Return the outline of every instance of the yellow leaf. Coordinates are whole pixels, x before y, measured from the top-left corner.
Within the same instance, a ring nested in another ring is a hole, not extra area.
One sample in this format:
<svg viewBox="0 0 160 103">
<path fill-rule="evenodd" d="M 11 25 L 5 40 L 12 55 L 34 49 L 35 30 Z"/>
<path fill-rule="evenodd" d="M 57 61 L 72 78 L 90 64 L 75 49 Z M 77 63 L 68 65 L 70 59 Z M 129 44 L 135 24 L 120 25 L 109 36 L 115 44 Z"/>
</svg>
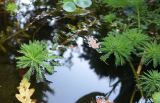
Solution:
<svg viewBox="0 0 160 103">
<path fill-rule="evenodd" d="M 27 80 L 27 79 L 24 78 L 20 83 L 20 86 L 16 88 L 19 90 L 19 94 L 17 94 L 15 95 L 18 100 L 22 103 L 36 103 L 36 100 L 31 99 L 31 97 L 33 94 L 35 90 L 34 88 L 30 89 L 29 90 L 30 84 Z"/>
</svg>

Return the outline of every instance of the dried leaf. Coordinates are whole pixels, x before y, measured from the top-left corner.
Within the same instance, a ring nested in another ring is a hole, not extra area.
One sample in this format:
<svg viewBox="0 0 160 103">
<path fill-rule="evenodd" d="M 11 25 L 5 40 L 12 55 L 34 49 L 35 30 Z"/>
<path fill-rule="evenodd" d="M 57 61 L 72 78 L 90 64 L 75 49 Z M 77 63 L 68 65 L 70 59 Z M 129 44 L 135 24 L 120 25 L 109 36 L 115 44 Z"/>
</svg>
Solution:
<svg viewBox="0 0 160 103">
<path fill-rule="evenodd" d="M 91 37 L 87 37 L 88 42 L 89 46 L 95 49 L 99 48 L 99 46 L 100 44 L 96 42 L 98 41 L 94 38 L 90 36 Z"/>
<path fill-rule="evenodd" d="M 27 81 L 28 80 L 24 78 L 20 83 L 20 86 L 16 88 L 19 90 L 19 94 L 17 94 L 15 95 L 18 100 L 22 103 L 36 103 L 36 100 L 31 99 L 31 97 L 33 94 L 35 90 L 36 89 L 31 88 L 33 89 L 29 89 L 30 85 L 31 84 Z"/>
</svg>

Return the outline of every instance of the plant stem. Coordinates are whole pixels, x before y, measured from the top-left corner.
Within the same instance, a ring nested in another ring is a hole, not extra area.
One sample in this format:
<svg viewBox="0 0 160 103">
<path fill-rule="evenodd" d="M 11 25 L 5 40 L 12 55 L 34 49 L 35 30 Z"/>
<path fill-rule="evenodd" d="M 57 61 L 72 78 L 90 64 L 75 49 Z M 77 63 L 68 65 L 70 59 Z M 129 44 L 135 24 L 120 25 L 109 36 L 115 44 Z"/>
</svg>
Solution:
<svg viewBox="0 0 160 103">
<path fill-rule="evenodd" d="M 138 76 L 133 65 L 133 64 L 129 59 L 129 64 L 131 68 L 133 73 L 137 83 L 138 80 Z"/>
<path fill-rule="evenodd" d="M 140 62 L 137 69 L 137 75 L 140 75 L 141 69 L 142 71 L 143 59 L 141 58 Z"/>
<path fill-rule="evenodd" d="M 130 102 L 131 103 L 133 103 L 134 95 L 135 97 L 136 90 L 134 88 L 134 90 L 131 97 Z"/>
<path fill-rule="evenodd" d="M 141 24 L 140 21 L 141 23 L 140 18 L 140 14 L 139 7 L 137 7 L 137 15 L 138 27 L 140 29 Z"/>
<path fill-rule="evenodd" d="M 137 84 L 139 84 L 138 79 L 138 75 L 134 67 L 132 62 L 130 60 L 128 61 L 131 68 L 134 76 Z M 140 92 L 142 97 L 143 97 L 143 93 L 141 89 Z"/>
</svg>

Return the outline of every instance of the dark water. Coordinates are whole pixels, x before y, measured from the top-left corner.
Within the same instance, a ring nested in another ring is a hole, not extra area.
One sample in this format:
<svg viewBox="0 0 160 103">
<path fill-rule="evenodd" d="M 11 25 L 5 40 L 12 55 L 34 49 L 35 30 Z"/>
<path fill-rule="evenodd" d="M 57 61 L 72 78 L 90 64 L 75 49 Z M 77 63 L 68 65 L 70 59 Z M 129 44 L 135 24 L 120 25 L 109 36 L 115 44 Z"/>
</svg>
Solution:
<svg viewBox="0 0 160 103">
<path fill-rule="evenodd" d="M 100 95 L 108 95 L 110 101 L 114 101 L 117 103 L 129 103 L 132 94 L 135 87 L 135 84 L 132 72 L 127 64 L 122 67 L 115 67 L 113 58 L 109 59 L 108 64 L 105 63 L 100 60 L 100 54 L 95 50 L 87 46 L 87 44 L 83 42 L 82 38 L 78 38 L 76 45 L 77 46 L 69 47 L 69 45 L 66 51 L 65 49 L 63 55 L 64 59 L 60 60 L 62 65 L 55 68 L 56 72 L 52 75 L 46 75 L 46 79 L 50 82 L 40 83 L 36 83 L 33 79 L 32 85 L 36 90 L 34 94 L 33 98 L 37 99 L 38 103 L 89 103 L 95 100 L 95 96 Z M 5 47 L 9 48 L 7 53 L 0 53 L 0 103 L 18 103 L 14 95 L 18 92 L 16 87 L 19 85 L 20 79 L 17 71 L 15 65 L 14 58 L 17 52 L 18 48 L 18 42 L 25 42 L 29 40 L 24 37 L 19 39 L 13 38 L 4 43 L 11 46 L 13 48 Z M 47 0 L 49 1 L 41 0 L 43 6 L 36 6 L 31 1 L 26 5 L 20 5 L 20 11 L 16 16 L 16 17 L 4 15 L 0 12 L 0 30 L 6 32 L 7 26 L 13 27 L 12 33 L 19 30 L 14 26 L 12 21 L 16 19 L 20 24 L 20 28 L 22 28 L 26 25 L 30 23 L 26 21 L 31 21 L 38 17 L 42 12 L 40 11 L 46 11 L 49 9 L 54 9 L 54 5 L 57 0 Z M 61 31 L 63 25 L 65 26 L 66 19 L 57 22 L 52 26 L 54 17 L 58 16 L 63 14 L 56 12 L 45 17 L 41 16 L 44 18 L 36 21 L 33 28 L 27 28 L 26 33 L 34 35 L 34 38 L 29 38 L 30 39 L 49 40 L 53 40 L 54 30 L 60 29 Z M 144 103 L 141 101 L 139 101 L 140 97 L 139 93 L 136 93 L 134 100 L 135 103 Z"/>
<path fill-rule="evenodd" d="M 33 84 L 36 89 L 36 94 L 35 99 L 37 99 L 38 103 L 42 102 L 51 103 L 89 103 L 95 99 L 95 96 L 99 95 L 103 95 L 111 91 L 112 87 L 110 85 L 115 83 L 119 79 L 117 78 L 113 79 L 115 80 L 110 81 L 110 78 L 106 76 L 106 77 L 99 77 L 91 67 L 88 60 L 85 59 L 79 56 L 84 53 L 82 46 L 82 42 L 83 44 L 82 38 L 79 38 L 77 42 L 78 42 L 78 46 L 73 48 L 69 48 L 64 54 L 64 59 L 60 61 L 65 65 L 54 68 L 56 72 L 52 75 L 46 75 L 47 80 L 52 82 L 53 83 L 45 84 L 46 83 Z M 13 103 L 17 102 L 14 96 L 17 92 L 16 88 L 19 84 L 20 79 L 17 71 L 15 65 L 13 65 L 6 63 L 5 65 L 4 61 L 0 66 L 0 77 L 1 75 L 0 84 L 0 98 L 1 102 L 6 103 Z M 109 100 L 113 101 L 115 99 L 119 92 L 121 83 L 119 83 L 115 89 L 115 92 L 111 93 L 110 97 L 109 95 Z M 72 54 L 72 58 L 70 60 L 68 59 Z"/>
<path fill-rule="evenodd" d="M 64 54 L 64 59 L 60 60 L 63 66 L 59 66 L 55 68 L 56 72 L 52 75 L 46 75 L 46 79 L 53 83 L 38 83 L 32 82 L 32 86 L 30 87 L 33 87 L 37 90 L 34 94 L 33 98 L 37 99 L 38 103 L 89 103 L 95 99 L 95 96 L 100 95 L 104 96 L 106 93 L 110 93 L 109 98 L 109 100 L 114 101 L 117 103 L 129 103 L 130 97 L 133 90 L 134 84 L 131 71 L 126 71 L 129 69 L 121 68 L 116 68 L 113 66 L 109 66 L 99 60 L 98 55 L 98 53 L 90 48 L 86 48 L 86 47 L 83 43 L 82 37 L 77 40 L 77 46 L 68 48 Z M 9 64 L 5 61 L 5 57 L 1 57 L 0 69 L 0 77 L 1 75 L 0 82 L 0 103 L 17 103 L 17 100 L 15 98 L 15 93 L 17 93 L 17 89 L 16 88 L 19 84 L 20 79 L 17 71 L 15 65 Z M 142 103 L 144 102 L 140 102 L 138 103 Z"/>
</svg>

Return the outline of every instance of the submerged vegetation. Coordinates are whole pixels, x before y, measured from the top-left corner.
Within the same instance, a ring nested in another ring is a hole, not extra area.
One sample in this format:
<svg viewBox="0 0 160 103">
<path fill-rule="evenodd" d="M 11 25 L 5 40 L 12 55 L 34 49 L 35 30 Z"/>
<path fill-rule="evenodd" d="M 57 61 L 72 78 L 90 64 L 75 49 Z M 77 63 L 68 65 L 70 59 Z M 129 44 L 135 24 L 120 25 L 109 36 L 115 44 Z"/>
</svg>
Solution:
<svg viewBox="0 0 160 103">
<path fill-rule="evenodd" d="M 148 99 L 152 99 L 155 103 L 159 103 L 160 99 L 160 74 L 159 72 L 160 58 L 160 1 L 158 0 L 59 0 L 55 1 L 55 7 L 53 10 L 52 6 L 45 7 L 42 1 L 36 0 L 33 3 L 35 6 L 34 10 L 30 10 L 33 17 L 28 16 L 27 11 L 25 17 L 21 10 L 20 12 L 20 7 L 15 0 L 15 2 L 7 1 L 7 3 L 0 2 L 1 6 L 3 15 L 12 15 L 8 18 L 4 17 L 5 21 L 1 20 L 2 24 L 0 27 L 0 49 L 3 53 L 7 53 L 9 50 L 13 51 L 18 55 L 15 59 L 17 68 L 25 70 L 24 79 L 31 80 L 31 76 L 35 76 L 37 82 L 44 82 L 45 77 L 45 73 L 53 74 L 55 65 L 56 67 L 59 63 L 55 61 L 61 57 L 56 55 L 48 48 L 46 40 L 49 36 L 52 43 L 57 44 L 56 48 L 61 47 L 67 48 L 71 45 L 75 44 L 75 42 L 78 37 L 82 37 L 92 49 L 94 49 L 103 56 L 100 57 L 103 62 L 107 62 L 112 59 L 117 68 L 127 65 L 131 68 L 135 80 L 134 83 L 134 90 L 130 98 L 130 103 L 133 103 L 136 93 L 142 94 L 139 98 L 143 97 L 147 100 Z M 13 23 L 6 24 L 7 20 L 11 20 Z M 25 18 L 25 20 L 19 20 L 18 22 L 17 18 Z M 47 31 L 46 31 L 40 29 L 48 27 Z M 41 10 L 40 14 L 37 13 L 36 10 Z M 41 35 L 46 36 L 46 38 L 41 38 Z M 30 96 L 32 95 L 34 91 L 31 91 Z M 51 4 L 46 1 L 45 4 Z M 31 85 L 27 83 L 28 87 Z M 27 41 L 29 43 L 23 43 Z"/>
</svg>

